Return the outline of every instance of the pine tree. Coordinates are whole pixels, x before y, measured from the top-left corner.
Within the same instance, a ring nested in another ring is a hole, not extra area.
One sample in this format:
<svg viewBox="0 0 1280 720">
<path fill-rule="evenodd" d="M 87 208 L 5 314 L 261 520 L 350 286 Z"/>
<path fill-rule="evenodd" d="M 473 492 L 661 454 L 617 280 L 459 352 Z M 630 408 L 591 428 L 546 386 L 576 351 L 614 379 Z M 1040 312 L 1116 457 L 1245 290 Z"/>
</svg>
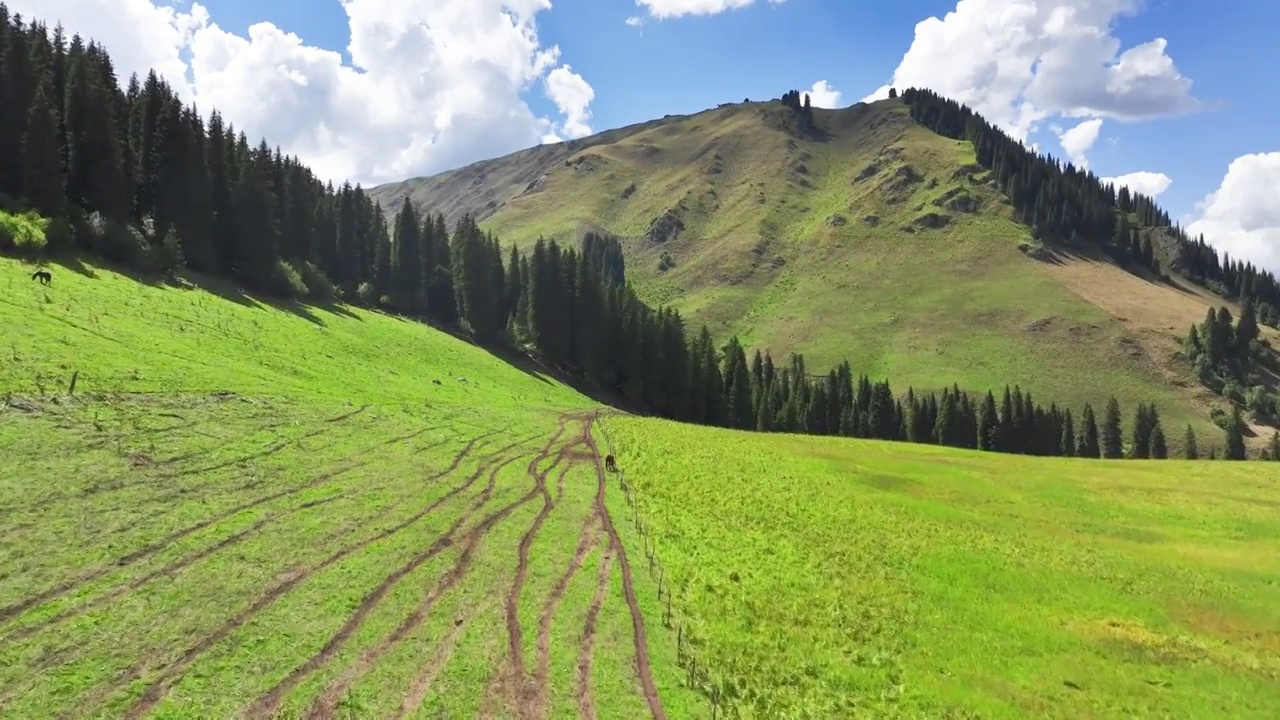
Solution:
<svg viewBox="0 0 1280 720">
<path fill-rule="evenodd" d="M 978 450 L 999 451 L 999 413 L 997 409 L 993 393 L 988 390 L 978 415 L 977 446 Z"/>
<path fill-rule="evenodd" d="M 1101 452 L 1098 428 L 1094 412 L 1090 404 L 1086 403 L 1083 410 L 1078 437 L 1077 456 L 1096 459 L 1100 457 Z"/>
<path fill-rule="evenodd" d="M 752 389 L 750 385 L 750 374 L 744 350 L 735 335 L 726 346 L 724 352 L 725 406 L 729 414 L 728 421 L 729 427 L 743 429 L 751 428 L 755 423 L 751 413 L 751 405 Z"/>
<path fill-rule="evenodd" d="M 1151 435 L 1150 444 L 1151 451 L 1150 455 L 1152 459 L 1168 459 L 1168 447 L 1163 429 L 1157 424 L 1153 430 Z"/>
<path fill-rule="evenodd" d="M 1238 351 L 1243 358 L 1248 352 L 1252 341 L 1258 338 L 1259 334 L 1255 304 L 1250 300 L 1246 299 L 1242 305 L 1241 314 L 1234 333 Z"/>
<path fill-rule="evenodd" d="M 1074 422 L 1071 411 L 1068 408 L 1063 415 L 1062 422 L 1062 431 L 1058 448 L 1058 455 L 1064 457 L 1070 457 L 1077 454 L 1077 445 Z"/>
<path fill-rule="evenodd" d="M 26 132 L 23 141 L 23 193 L 41 214 L 51 217 L 61 215 L 65 202 L 65 176 L 62 166 L 62 155 L 57 134 L 57 123 L 49 97 L 51 93 L 51 78 L 46 74 L 36 87 L 35 95 L 28 115 Z"/>
<path fill-rule="evenodd" d="M 1109 459 L 1117 459 L 1123 457 L 1123 444 L 1121 424 L 1121 414 L 1118 403 L 1115 398 L 1111 397 L 1108 402 L 1101 435 L 1102 457 Z"/>
<path fill-rule="evenodd" d="M 393 259 L 391 269 L 390 297 L 394 306 L 402 312 L 413 314 L 424 309 L 421 269 L 421 250 L 419 237 L 420 223 L 416 210 L 406 195 L 394 220 Z"/>
<path fill-rule="evenodd" d="M 1187 424 L 1184 438 L 1184 457 L 1188 460 L 1199 460 L 1199 455 L 1195 431 L 1190 424 Z"/>
<path fill-rule="evenodd" d="M 1244 442 L 1244 434 L 1245 424 L 1238 407 L 1233 407 L 1232 415 L 1225 430 L 1226 440 L 1223 457 L 1227 460 L 1246 460 L 1246 450 Z"/>
</svg>

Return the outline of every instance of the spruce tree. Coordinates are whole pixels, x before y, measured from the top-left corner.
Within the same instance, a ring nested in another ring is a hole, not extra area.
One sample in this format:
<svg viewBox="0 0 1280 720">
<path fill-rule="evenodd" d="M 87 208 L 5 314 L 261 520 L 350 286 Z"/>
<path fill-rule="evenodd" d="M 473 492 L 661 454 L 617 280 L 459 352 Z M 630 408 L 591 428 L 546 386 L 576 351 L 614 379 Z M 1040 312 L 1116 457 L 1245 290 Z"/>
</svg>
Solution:
<svg viewBox="0 0 1280 720">
<path fill-rule="evenodd" d="M 994 451 L 999 451 L 999 413 L 997 409 L 993 393 L 988 390 L 978 415 L 977 446 L 979 450 Z"/>
<path fill-rule="evenodd" d="M 48 217 L 61 216 L 65 203 L 65 176 L 62 166 L 62 155 L 57 134 L 57 123 L 49 96 L 51 92 L 51 79 L 47 75 L 38 83 L 28 116 L 26 132 L 23 139 L 22 167 L 23 171 L 23 193 L 37 211 Z"/>
<path fill-rule="evenodd" d="M 1070 457 L 1077 454 L 1077 445 L 1074 422 L 1071 411 L 1069 409 L 1064 412 L 1062 420 L 1062 431 L 1058 448 L 1058 455 L 1064 457 Z"/>
<path fill-rule="evenodd" d="M 1090 404 L 1086 403 L 1083 409 L 1078 437 L 1077 456 L 1096 459 L 1100 457 L 1101 451 L 1098 428 L 1094 412 Z"/>
<path fill-rule="evenodd" d="M 1101 435 L 1102 457 L 1109 459 L 1117 459 L 1123 457 L 1123 443 L 1121 423 L 1121 413 L 1117 400 L 1112 396 L 1108 402 Z"/>
<path fill-rule="evenodd" d="M 1232 414 L 1225 431 L 1226 441 L 1223 456 L 1224 460 L 1246 460 L 1246 452 L 1244 437 L 1245 424 L 1238 407 L 1233 407 Z"/>
<path fill-rule="evenodd" d="M 1199 460 L 1199 454 L 1196 436 L 1194 430 L 1190 424 L 1187 424 L 1184 439 L 1184 457 L 1188 460 Z"/>
<path fill-rule="evenodd" d="M 1259 336 L 1259 327 L 1257 321 L 1256 309 L 1254 303 L 1247 298 L 1242 305 L 1241 314 L 1234 333 L 1238 351 L 1241 357 L 1246 357 L 1250 347 L 1251 342 Z"/>
<path fill-rule="evenodd" d="M 1152 432 L 1150 440 L 1150 457 L 1153 459 L 1168 459 L 1168 449 L 1166 440 L 1163 429 L 1157 424 Z"/>
<path fill-rule="evenodd" d="M 419 234 L 420 224 L 416 210 L 406 195 L 394 221 L 393 259 L 391 265 L 390 298 L 394 307 L 404 313 L 412 314 L 420 312 L 423 308 L 423 298 Z"/>
<path fill-rule="evenodd" d="M 734 335 L 726 346 L 724 359 L 725 399 L 724 403 L 729 415 L 728 419 L 729 427 L 744 429 L 752 427 L 756 418 L 751 417 L 751 405 L 752 389 L 750 385 L 750 373 L 747 363 L 745 353 L 738 339 Z"/>
</svg>

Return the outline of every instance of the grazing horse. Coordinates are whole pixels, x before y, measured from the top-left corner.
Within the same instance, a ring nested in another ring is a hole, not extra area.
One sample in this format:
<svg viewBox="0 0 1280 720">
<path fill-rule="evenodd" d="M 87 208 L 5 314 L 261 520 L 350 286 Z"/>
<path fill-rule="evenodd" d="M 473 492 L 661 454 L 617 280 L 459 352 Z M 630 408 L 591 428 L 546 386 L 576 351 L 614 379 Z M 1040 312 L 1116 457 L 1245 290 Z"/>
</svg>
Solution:
<svg viewBox="0 0 1280 720">
<path fill-rule="evenodd" d="M 46 286 L 50 284 L 51 280 L 51 273 L 47 270 L 37 270 L 32 277 L 33 280 L 38 280 Z"/>
<path fill-rule="evenodd" d="M 613 472 L 617 472 L 617 468 L 615 459 L 613 455 L 610 454 L 605 457 L 605 467 L 606 471 Z"/>
</svg>

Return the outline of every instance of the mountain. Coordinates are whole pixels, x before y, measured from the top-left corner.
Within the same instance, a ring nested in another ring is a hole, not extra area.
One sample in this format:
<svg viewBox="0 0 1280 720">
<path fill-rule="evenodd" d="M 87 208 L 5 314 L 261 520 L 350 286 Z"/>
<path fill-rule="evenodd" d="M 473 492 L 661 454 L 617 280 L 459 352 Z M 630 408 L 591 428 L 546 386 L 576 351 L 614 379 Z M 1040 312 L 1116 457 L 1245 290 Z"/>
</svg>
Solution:
<svg viewBox="0 0 1280 720">
<path fill-rule="evenodd" d="M 616 235 L 624 248 L 629 278 L 645 301 L 675 306 L 693 327 L 706 323 L 721 341 L 736 333 L 746 346 L 767 349 L 778 357 L 801 352 L 816 373 L 848 358 L 855 371 L 890 379 L 898 389 L 950 387 L 982 391 L 1017 383 L 1040 399 L 1079 408 L 1086 401 L 1099 408 L 1113 394 L 1125 408 L 1155 402 L 1171 429 L 1190 423 L 1202 437 L 1219 438 L 1209 414 L 1226 403 L 1200 383 L 1179 342 L 1210 307 L 1226 306 L 1238 317 L 1240 306 L 1176 274 L 1116 262 L 1095 243 L 1040 242 L 1010 199 L 997 171 L 980 165 L 974 142 L 946 136 L 916 119 L 904 97 L 833 110 L 804 109 L 787 99 L 722 105 L 694 115 L 672 116 L 561 144 L 544 145 L 433 176 L 373 187 L 368 193 L 386 209 L 399 208 L 406 194 L 418 208 L 442 213 L 452 223 L 468 212 L 503 240 L 527 249 L 540 237 L 572 243 L 589 230 Z M 1141 233 L 1166 268 L 1180 256 L 1174 229 L 1146 227 Z"/>
</svg>

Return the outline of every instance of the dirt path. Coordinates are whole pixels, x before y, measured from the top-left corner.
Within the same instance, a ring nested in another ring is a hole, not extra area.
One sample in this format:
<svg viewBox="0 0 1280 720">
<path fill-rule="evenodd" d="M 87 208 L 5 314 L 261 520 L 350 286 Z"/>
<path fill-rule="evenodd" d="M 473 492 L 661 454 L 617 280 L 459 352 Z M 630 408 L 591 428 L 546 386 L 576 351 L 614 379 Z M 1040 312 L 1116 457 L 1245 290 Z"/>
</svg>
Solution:
<svg viewBox="0 0 1280 720">
<path fill-rule="evenodd" d="M 631 567 L 628 561 L 625 548 L 608 512 L 605 502 L 606 477 L 598 448 L 588 426 L 583 438 L 594 454 L 598 484 L 596 506 L 605 530 L 610 540 L 610 545 L 616 552 L 621 567 L 624 592 L 632 619 L 637 670 L 645 699 L 654 720 L 666 720 L 666 715 L 654 683 L 647 648 L 647 638 L 643 619 L 635 593 Z"/>
<path fill-rule="evenodd" d="M 9 606 L 0 609 L 0 622 L 19 615 L 34 606 L 62 596 L 87 583 L 96 580 L 114 569 L 127 566 L 163 551 L 177 542 L 199 531 L 230 518 L 242 512 L 276 500 L 297 494 L 359 467 L 365 463 L 349 463 L 343 467 L 317 476 L 303 484 L 251 500 L 175 532 L 121 557 L 112 563 L 96 568 Z"/>
<path fill-rule="evenodd" d="M 462 526 L 472 518 L 478 507 L 473 504 L 438 538 L 428 547 L 414 556 L 390 574 L 363 598 L 356 610 L 329 640 L 324 647 L 251 705 L 245 716 L 251 718 L 272 718 L 277 708 L 289 691 L 305 678 L 330 661 L 363 623 L 366 617 L 403 578 L 423 565 L 454 544 L 454 537 Z M 513 457 L 505 460 L 492 467 L 489 477 L 493 478 L 504 468 L 517 460 Z M 380 652 L 375 652 L 379 656 L 401 639 L 396 637 Z M 371 666 L 376 657 L 366 663 Z M 434 598 L 428 598 L 434 604 Z"/>
<path fill-rule="evenodd" d="M 579 658 L 577 670 L 577 700 L 580 716 L 587 720 L 597 720 L 598 714 L 590 687 L 590 676 L 596 625 L 608 589 L 610 572 L 612 564 L 614 549 L 611 543 L 604 550 L 598 568 L 595 595 L 586 615 L 579 651 Z"/>
<path fill-rule="evenodd" d="M 339 467 L 316 476 L 307 482 L 248 501 L 175 532 L 121 557 L 109 564 L 90 570 L 23 600 L 0 609 L 0 622 L 16 617 L 34 606 L 60 597 L 85 584 L 98 579 L 115 569 L 128 566 L 161 552 L 184 538 L 243 512 L 276 500 L 296 495 L 366 465 L 368 460 L 342 463 Z M 426 428 L 410 434 L 394 437 L 379 443 L 375 447 L 393 444 L 415 437 L 434 428 Z"/>
<path fill-rule="evenodd" d="M 520 443 L 514 443 L 487 456 L 480 468 L 465 481 L 405 520 L 336 551 L 319 563 L 310 567 L 295 569 L 260 596 L 246 609 L 229 619 L 216 631 L 189 648 L 175 661 L 162 669 L 157 677 L 127 714 L 128 719 L 140 717 L 153 707 L 172 684 L 179 680 L 186 670 L 199 656 L 268 607 L 285 594 L 316 573 L 325 570 L 349 556 L 379 541 L 395 535 L 418 521 L 473 484 L 504 453 Z M 108 690 L 108 694 L 139 679 L 148 670 L 142 663 L 127 672 Z M 456 469 L 478 442 L 478 437 L 460 450 L 448 468 Z M 441 477 L 445 470 L 428 479 Z"/>
<path fill-rule="evenodd" d="M 535 687 L 541 690 L 534 696 L 540 699 L 541 703 L 533 708 L 535 717 L 546 717 L 548 713 L 545 690 L 548 684 L 550 657 L 550 630 L 556 610 L 568 587 L 584 563 L 590 549 L 597 544 L 600 528 L 599 517 L 593 512 L 583 524 L 578 544 L 566 570 L 556 581 L 540 613 L 538 629 L 536 663 L 533 680 Z"/>
<path fill-rule="evenodd" d="M 200 551 L 184 557 L 126 583 L 112 588 L 80 605 L 69 608 L 37 623 L 10 632 L 4 638 L 4 642 L 17 642 L 59 623 L 82 614 L 107 602 L 125 595 L 160 577 L 171 576 L 207 558 L 252 536 L 271 524 L 281 521 L 299 512 L 322 506 L 341 498 L 344 494 L 340 493 L 321 499 L 307 502 L 277 514 L 262 519 L 250 526 Z"/>
<path fill-rule="evenodd" d="M 552 453 L 552 449 L 563 434 L 564 425 L 561 421 L 556 431 L 530 462 L 529 471 L 535 478 L 534 488 L 520 498 L 487 516 L 462 537 L 463 548 L 454 564 L 417 606 L 392 633 L 376 646 L 362 655 L 338 680 L 324 690 L 312 705 L 309 718 L 332 718 L 336 713 L 337 705 L 356 681 L 363 676 L 382 658 L 424 622 L 433 606 L 444 593 L 452 589 L 469 571 L 474 554 L 480 543 L 494 526 L 535 497 L 545 486 L 545 477 L 551 468 L 538 474 L 536 465 Z M 498 468 L 492 472 L 486 489 L 463 517 L 440 539 L 450 543 L 459 526 L 488 501 L 495 486 Z M 564 453 L 563 448 L 559 453 L 554 467 Z"/>
<path fill-rule="evenodd" d="M 518 716 L 526 717 L 530 708 L 546 702 L 539 687 L 528 683 L 526 676 L 523 646 L 523 631 L 519 619 L 519 598 L 528 574 L 530 549 L 541 527 L 555 506 L 555 501 L 548 490 L 546 481 L 548 474 L 556 468 L 579 441 L 575 440 L 563 446 L 552 464 L 540 473 L 536 471 L 536 461 L 530 464 L 529 473 L 535 478 L 535 491 L 543 497 L 543 504 L 533 522 L 522 538 L 518 546 L 516 574 L 506 596 L 505 609 L 508 644 L 508 700 L 514 703 Z M 560 427 L 561 433 L 567 420 L 562 418 Z"/>
<path fill-rule="evenodd" d="M 473 617 L 483 614 L 491 606 L 491 602 L 484 602 L 478 607 L 472 608 L 460 618 L 456 618 L 452 627 L 441 641 L 440 647 L 431 659 L 412 680 L 395 715 L 395 720 L 401 720 L 415 713 L 425 701 L 435 681 L 454 653 L 459 636 Z"/>
</svg>

